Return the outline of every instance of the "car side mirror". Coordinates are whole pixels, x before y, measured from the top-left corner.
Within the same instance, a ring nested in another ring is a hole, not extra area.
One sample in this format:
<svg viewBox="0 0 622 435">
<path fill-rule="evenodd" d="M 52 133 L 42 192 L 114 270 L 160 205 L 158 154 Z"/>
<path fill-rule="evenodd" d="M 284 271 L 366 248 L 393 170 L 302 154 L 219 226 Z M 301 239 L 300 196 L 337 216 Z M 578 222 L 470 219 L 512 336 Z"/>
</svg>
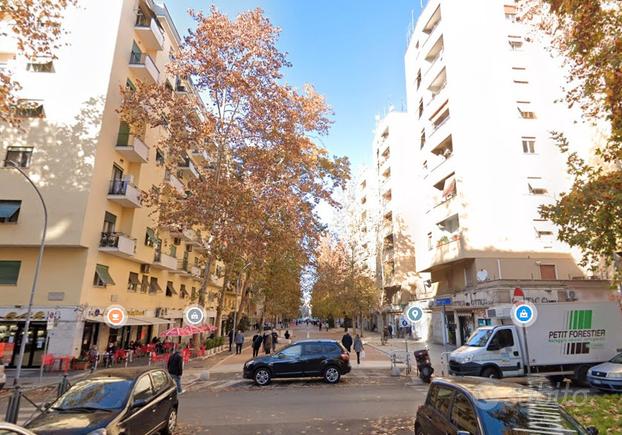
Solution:
<svg viewBox="0 0 622 435">
<path fill-rule="evenodd" d="M 136 409 L 141 408 L 146 405 L 148 401 L 145 399 L 135 399 L 132 403 L 131 409 Z"/>
<path fill-rule="evenodd" d="M 596 427 L 592 426 L 588 427 L 587 426 L 586 430 L 589 435 L 598 435 L 599 433 L 598 429 Z"/>
</svg>

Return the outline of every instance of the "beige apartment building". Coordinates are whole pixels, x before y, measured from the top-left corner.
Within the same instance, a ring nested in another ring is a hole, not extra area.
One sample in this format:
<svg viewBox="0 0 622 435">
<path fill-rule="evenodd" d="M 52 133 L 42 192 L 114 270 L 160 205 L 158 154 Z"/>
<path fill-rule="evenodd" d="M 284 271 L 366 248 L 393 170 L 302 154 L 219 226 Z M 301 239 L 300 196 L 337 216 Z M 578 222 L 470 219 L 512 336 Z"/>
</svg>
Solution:
<svg viewBox="0 0 622 435">
<path fill-rule="evenodd" d="M 179 48 L 180 38 L 165 6 L 146 0 L 81 1 L 79 9 L 69 9 L 66 15 L 67 43 L 58 50 L 56 59 L 25 60 L 11 37 L 0 37 L 0 67 L 9 69 L 23 87 L 19 94 L 20 101 L 29 105 L 22 111 L 24 132 L 0 125 L 0 155 L 3 161 L 16 160 L 39 188 L 47 204 L 49 219 L 47 238 L 25 360 L 25 366 L 39 366 L 47 336 L 50 354 L 77 356 L 94 345 L 103 350 L 111 341 L 122 347 L 133 340 L 147 341 L 166 328 L 181 325 L 183 308 L 198 299 L 205 244 L 198 229 L 158 228 L 157 213 L 142 205 L 141 196 L 155 186 L 167 182 L 182 193 L 187 179 L 201 176 L 196 168 L 205 163 L 206 153 L 190 148 L 187 157 L 173 174 L 166 171 L 163 164 L 167 155 L 156 146 L 164 130 L 150 128 L 141 135 L 131 135 L 115 111 L 121 102 L 120 87 L 133 87 L 138 81 L 164 83 L 182 98 L 195 92 L 190 84 L 167 75 L 165 66 Z M 23 330 L 43 222 L 42 207 L 33 189 L 19 173 L 4 162 L 0 177 L 0 342 L 6 362 L 13 364 Z M 130 315 L 127 325 L 120 329 L 110 329 L 103 321 L 103 310 L 112 303 L 124 306 Z M 216 265 L 207 300 L 208 316 L 214 321 L 217 301 L 216 292 L 222 284 L 222 265 Z"/>
<path fill-rule="evenodd" d="M 377 125 L 374 154 L 380 182 L 381 200 L 389 227 L 384 236 L 385 295 L 410 289 L 430 320 L 428 332 L 435 341 L 461 345 L 475 327 L 501 321 L 492 309 L 522 297 L 537 302 L 614 299 L 608 281 L 587 273 L 578 266 L 579 253 L 557 240 L 555 226 L 539 217 L 538 206 L 551 202 L 570 187 L 563 156 L 550 138 L 551 130 L 564 131 L 574 149 L 588 154 L 599 136 L 597 131 L 579 121 L 579 115 L 556 101 L 562 97 L 563 73 L 558 62 L 528 36 L 526 27 L 517 21 L 515 3 L 508 0 L 470 2 L 430 0 L 411 31 L 405 58 L 408 113 L 391 113 Z M 398 275 L 415 271 L 422 282 L 416 286 Z M 395 271 L 395 281 L 391 281 L 386 269 Z"/>
</svg>

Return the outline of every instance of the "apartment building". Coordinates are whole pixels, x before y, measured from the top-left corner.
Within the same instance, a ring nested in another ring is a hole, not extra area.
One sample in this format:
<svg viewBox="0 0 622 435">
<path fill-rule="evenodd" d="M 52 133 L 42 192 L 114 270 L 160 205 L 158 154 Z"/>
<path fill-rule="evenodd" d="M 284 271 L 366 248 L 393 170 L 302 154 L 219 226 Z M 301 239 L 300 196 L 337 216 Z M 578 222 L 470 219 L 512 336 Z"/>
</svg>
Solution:
<svg viewBox="0 0 622 435">
<path fill-rule="evenodd" d="M 379 126 L 375 155 L 381 181 L 388 174 L 392 184 L 382 192 L 383 202 L 394 205 L 403 204 L 403 214 L 411 244 L 417 248 L 407 267 L 429 275 L 417 297 L 432 314 L 432 332 L 435 340 L 461 345 L 475 327 L 491 323 L 489 308 L 523 297 L 536 301 L 562 301 L 580 299 L 606 299 L 612 296 L 606 281 L 586 279 L 586 273 L 576 264 L 579 254 L 557 240 L 555 226 L 539 217 L 538 206 L 551 202 L 570 186 L 563 157 L 550 137 L 550 131 L 564 131 L 574 148 L 586 152 L 593 146 L 597 132 L 579 122 L 579 116 L 560 103 L 555 103 L 562 95 L 563 73 L 560 66 L 542 46 L 532 41 L 525 26 L 517 18 L 516 4 L 510 0 L 471 2 L 431 0 L 426 5 L 411 32 L 405 58 L 408 113 L 390 114 L 385 121 L 388 127 Z M 382 138 L 392 139 L 392 124 L 402 124 L 409 132 L 401 151 L 390 142 L 383 151 Z M 391 162 L 403 165 L 403 178 L 396 182 L 397 172 Z M 397 236 L 389 230 L 394 246 L 393 258 L 399 253 Z M 396 209 L 390 208 L 385 211 L 395 224 Z M 399 262 L 394 260 L 383 263 L 391 268 Z M 388 235 L 383 246 L 392 247 Z"/>
<path fill-rule="evenodd" d="M 151 128 L 139 135 L 131 135 L 116 111 L 121 101 L 120 87 L 133 87 L 138 82 L 164 83 L 181 97 L 195 93 L 190 83 L 168 76 L 165 66 L 179 49 L 180 37 L 165 7 L 148 0 L 116 0 L 102 2 L 81 2 L 78 9 L 70 8 L 66 15 L 67 43 L 61 46 L 55 59 L 28 60 L 21 56 L 12 37 L 0 37 L 0 67 L 9 69 L 24 88 L 19 92 L 23 131 L 0 125 L 0 152 L 4 168 L 0 172 L 0 344 L 6 362 L 14 364 L 21 339 L 43 223 L 42 207 L 33 189 L 16 170 L 8 168 L 7 160 L 15 160 L 36 184 L 46 202 L 49 216 L 46 245 L 26 351 L 25 366 L 39 366 L 47 337 L 50 354 L 77 356 L 94 345 L 103 350 L 112 341 L 121 346 L 133 340 L 148 341 L 166 327 L 181 325 L 183 308 L 198 299 L 205 244 L 198 228 L 159 228 L 155 211 L 144 206 L 140 197 L 154 186 L 167 182 L 182 193 L 187 179 L 201 176 L 196 168 L 205 163 L 206 153 L 190 148 L 187 157 L 173 173 L 164 169 L 165 153 L 157 145 L 164 130 Z M 124 306 L 130 315 L 126 327 L 111 330 L 103 321 L 103 310 L 112 303 Z M 209 318 L 215 319 L 216 293 L 222 282 L 222 265 L 215 265 L 207 305 Z"/>
</svg>

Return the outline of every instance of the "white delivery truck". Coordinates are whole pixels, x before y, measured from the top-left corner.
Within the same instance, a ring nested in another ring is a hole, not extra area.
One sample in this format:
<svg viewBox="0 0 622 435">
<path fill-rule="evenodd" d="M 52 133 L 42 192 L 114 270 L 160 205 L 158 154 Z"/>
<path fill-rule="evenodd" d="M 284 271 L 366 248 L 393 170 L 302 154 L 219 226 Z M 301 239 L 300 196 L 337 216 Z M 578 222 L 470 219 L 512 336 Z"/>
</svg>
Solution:
<svg viewBox="0 0 622 435">
<path fill-rule="evenodd" d="M 449 357 L 449 373 L 453 375 L 467 375 L 500 378 L 505 377 L 524 376 L 530 373 L 548 377 L 551 381 L 558 382 L 566 376 L 585 384 L 588 369 L 592 366 L 607 361 L 622 350 L 622 310 L 616 302 L 566 302 L 537 304 L 537 317 L 535 323 L 525 329 L 512 324 L 480 327 L 471 335 L 466 344 L 452 352 Z"/>
</svg>

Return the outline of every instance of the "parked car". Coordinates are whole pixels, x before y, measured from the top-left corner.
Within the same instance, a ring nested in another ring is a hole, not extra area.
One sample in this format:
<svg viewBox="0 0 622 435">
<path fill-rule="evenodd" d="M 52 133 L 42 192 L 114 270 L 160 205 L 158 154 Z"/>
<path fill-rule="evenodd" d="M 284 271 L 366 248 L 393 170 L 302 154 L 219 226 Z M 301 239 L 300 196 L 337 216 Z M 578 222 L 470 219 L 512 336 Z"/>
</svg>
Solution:
<svg viewBox="0 0 622 435">
<path fill-rule="evenodd" d="M 6 380 L 5 365 L 1 359 L 0 361 L 0 389 L 4 388 L 5 384 L 6 384 Z"/>
<path fill-rule="evenodd" d="M 416 435 L 452 434 L 457 435 L 487 435 L 533 433 L 557 433 L 585 435 L 598 434 L 596 427 L 584 428 L 554 400 L 535 390 L 517 384 L 491 379 L 485 379 L 466 376 L 452 379 L 438 378 L 431 383 L 425 404 L 418 408 L 414 429 Z"/>
<path fill-rule="evenodd" d="M 600 390 L 616 392 L 622 392 L 622 353 L 620 353 L 607 362 L 595 366 L 590 369 L 588 373 L 588 381 L 591 386 Z"/>
<path fill-rule="evenodd" d="M 0 435 L 37 435 L 29 430 L 14 424 L 9 423 L 5 422 L 0 422 Z"/>
<path fill-rule="evenodd" d="M 168 374 L 163 369 L 129 368 L 101 370 L 76 383 L 69 390 L 50 405 L 43 412 L 26 423 L 26 428 L 40 435 L 64 434 L 81 435 L 98 435 L 126 433 L 131 434 L 151 434 L 159 432 L 170 435 L 175 428 L 177 420 L 178 401 L 175 384 Z"/>
<path fill-rule="evenodd" d="M 315 377 L 322 376 L 327 383 L 334 384 L 340 381 L 340 377 L 351 370 L 348 353 L 342 345 L 334 340 L 301 340 L 284 348 L 275 354 L 260 356 L 248 361 L 244 364 L 243 373 L 244 378 L 253 379 L 257 385 L 262 386 L 269 384 L 272 378 Z"/>
</svg>

